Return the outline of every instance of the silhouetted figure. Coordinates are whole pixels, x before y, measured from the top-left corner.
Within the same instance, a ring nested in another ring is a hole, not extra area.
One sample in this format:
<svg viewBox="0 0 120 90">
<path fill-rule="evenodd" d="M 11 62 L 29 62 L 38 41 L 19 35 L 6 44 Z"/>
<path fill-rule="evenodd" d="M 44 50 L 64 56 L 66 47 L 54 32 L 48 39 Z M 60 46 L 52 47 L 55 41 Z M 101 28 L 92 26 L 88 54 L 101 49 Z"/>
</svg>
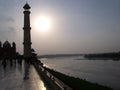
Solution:
<svg viewBox="0 0 120 90">
<path fill-rule="evenodd" d="M 10 66 L 12 67 L 13 66 L 13 62 L 11 58 L 10 60 Z"/>
<path fill-rule="evenodd" d="M 21 65 L 22 65 L 22 59 L 18 58 L 18 64 Z"/>
<path fill-rule="evenodd" d="M 6 60 L 3 60 L 2 63 L 4 70 L 6 68 L 7 64 Z"/>
<path fill-rule="evenodd" d="M 2 44 L 0 40 L 0 59 L 2 59 Z"/>
</svg>

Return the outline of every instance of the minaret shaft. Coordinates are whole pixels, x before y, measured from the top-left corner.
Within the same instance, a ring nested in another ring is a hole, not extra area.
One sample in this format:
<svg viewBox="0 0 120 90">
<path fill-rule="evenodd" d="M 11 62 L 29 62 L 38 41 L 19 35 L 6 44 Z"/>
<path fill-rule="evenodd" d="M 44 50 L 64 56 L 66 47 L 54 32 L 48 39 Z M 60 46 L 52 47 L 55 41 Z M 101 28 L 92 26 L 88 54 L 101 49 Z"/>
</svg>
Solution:
<svg viewBox="0 0 120 90">
<path fill-rule="evenodd" d="M 31 56 L 31 36 L 30 29 L 31 31 L 30 22 L 30 10 L 29 12 L 30 7 L 29 9 L 25 7 L 27 6 L 25 4 L 24 9 L 26 10 L 22 13 L 24 13 L 24 28 L 23 26 L 24 34 L 24 43 L 23 41 L 24 49 L 24 57 L 26 58 L 30 58 Z M 27 5 L 28 5 L 28 4 L 27 3 Z"/>
</svg>

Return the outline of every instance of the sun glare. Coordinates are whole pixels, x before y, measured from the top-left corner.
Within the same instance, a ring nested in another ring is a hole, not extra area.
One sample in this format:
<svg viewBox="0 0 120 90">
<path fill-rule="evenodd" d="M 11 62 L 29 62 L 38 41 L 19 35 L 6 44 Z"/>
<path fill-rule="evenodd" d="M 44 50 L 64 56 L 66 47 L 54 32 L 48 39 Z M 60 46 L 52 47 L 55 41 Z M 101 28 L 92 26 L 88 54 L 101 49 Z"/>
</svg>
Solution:
<svg viewBox="0 0 120 90">
<path fill-rule="evenodd" d="M 51 26 L 51 20 L 49 18 L 45 17 L 38 17 L 40 18 L 36 18 L 35 22 L 34 25 L 35 23 L 35 28 L 38 30 L 42 31 L 46 31 L 50 30 Z"/>
</svg>

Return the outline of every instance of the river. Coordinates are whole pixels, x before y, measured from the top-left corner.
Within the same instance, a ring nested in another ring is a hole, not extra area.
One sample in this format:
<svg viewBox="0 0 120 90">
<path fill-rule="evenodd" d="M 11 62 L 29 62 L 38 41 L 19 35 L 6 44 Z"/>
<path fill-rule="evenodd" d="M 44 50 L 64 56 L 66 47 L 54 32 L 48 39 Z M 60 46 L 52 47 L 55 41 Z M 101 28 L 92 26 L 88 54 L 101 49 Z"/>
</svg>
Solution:
<svg viewBox="0 0 120 90">
<path fill-rule="evenodd" d="M 87 79 L 85 80 L 96 83 L 103 85 L 108 86 L 116 90 L 120 90 L 120 61 L 106 60 L 84 60 L 86 59 L 81 60 L 77 60 L 78 57 L 74 56 L 70 57 L 65 57 L 49 58 L 44 58 L 40 59 L 45 65 L 46 66 L 55 70 L 71 76 L 78 77 L 83 79 Z"/>
</svg>

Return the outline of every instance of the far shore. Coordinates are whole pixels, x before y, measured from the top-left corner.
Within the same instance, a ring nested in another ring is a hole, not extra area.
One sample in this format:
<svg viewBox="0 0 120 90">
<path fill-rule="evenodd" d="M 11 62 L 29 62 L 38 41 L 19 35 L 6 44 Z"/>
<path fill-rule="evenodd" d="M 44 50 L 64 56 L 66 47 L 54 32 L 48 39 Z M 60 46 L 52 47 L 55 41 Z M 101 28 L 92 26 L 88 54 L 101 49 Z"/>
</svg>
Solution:
<svg viewBox="0 0 120 90">
<path fill-rule="evenodd" d="M 79 58 L 75 59 L 76 60 L 108 60 L 119 61 L 120 59 L 120 58 L 103 58 L 93 57 L 91 58 L 81 58 L 83 59 Z"/>
</svg>

